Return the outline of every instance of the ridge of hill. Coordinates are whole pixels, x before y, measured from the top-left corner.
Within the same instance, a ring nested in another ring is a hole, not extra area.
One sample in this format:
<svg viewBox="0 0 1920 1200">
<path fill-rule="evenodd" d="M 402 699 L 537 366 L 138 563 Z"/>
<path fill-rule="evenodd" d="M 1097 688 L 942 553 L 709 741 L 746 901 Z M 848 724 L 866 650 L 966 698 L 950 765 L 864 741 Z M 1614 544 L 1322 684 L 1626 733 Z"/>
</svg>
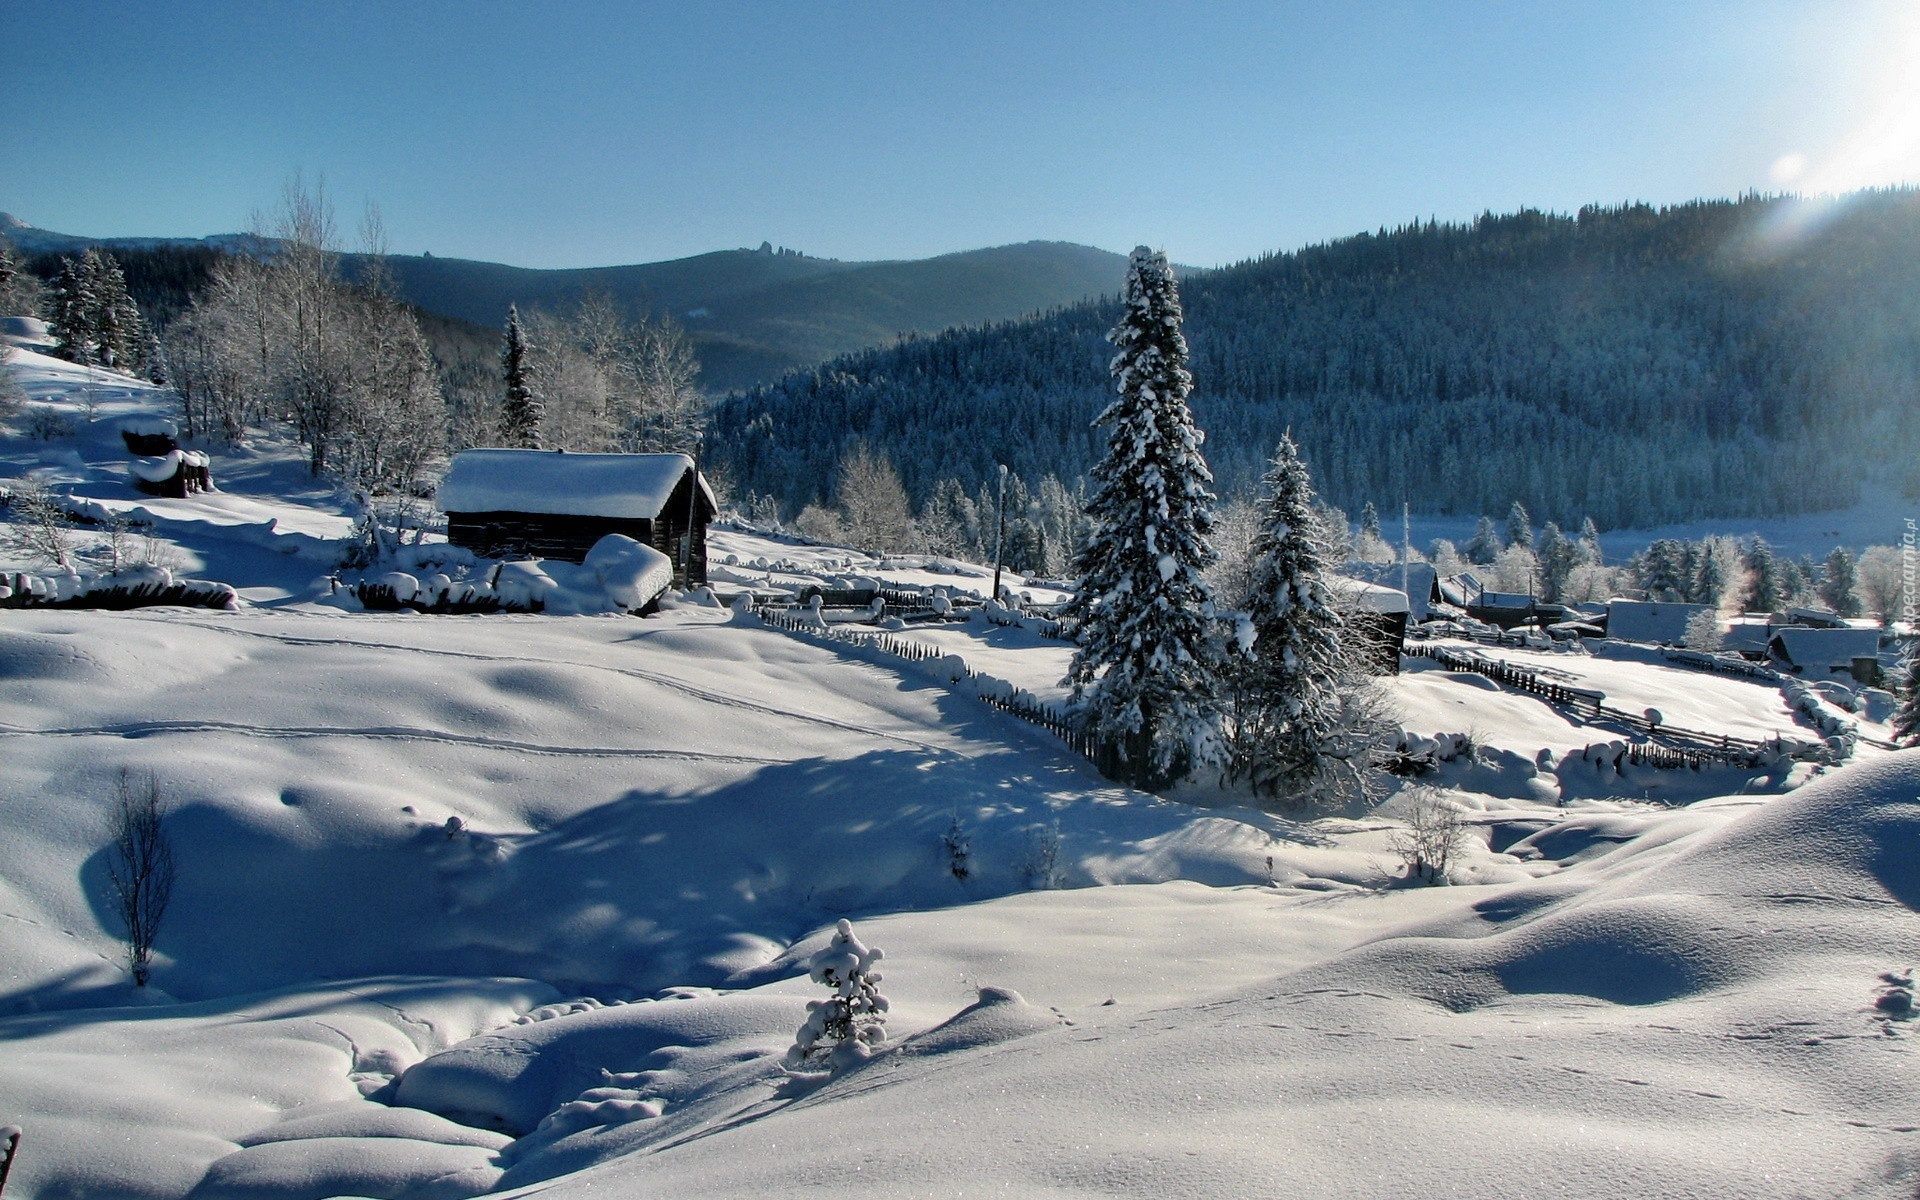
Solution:
<svg viewBox="0 0 1920 1200">
<path fill-rule="evenodd" d="M 1848 508 L 1864 484 L 1919 490 L 1920 298 L 1920 191 L 1897 188 L 1822 202 L 1752 196 L 1671 206 L 1590 206 L 1571 216 L 1528 210 L 1457 224 L 1417 222 L 1182 277 L 1195 387 L 1192 404 L 1223 494 L 1251 491 L 1282 431 L 1290 428 L 1333 503 L 1462 516 L 1503 513 L 1517 499 L 1537 518 L 1618 528 Z M 944 477 L 976 490 L 1004 462 L 1032 484 L 1048 473 L 1072 482 L 1103 455 L 1105 438 L 1090 425 L 1110 396 L 1106 334 L 1118 314 L 1113 303 L 1092 301 L 1043 315 L 865 350 L 731 399 L 718 409 L 707 451 L 741 490 L 777 496 L 792 510 L 824 498 L 842 450 L 859 440 L 892 456 L 913 499 L 923 502 Z"/>
<path fill-rule="evenodd" d="M 544 269 L 430 255 L 387 255 L 385 262 L 400 298 L 427 312 L 488 329 L 501 327 L 510 303 L 529 309 L 565 307 L 588 295 L 603 294 L 632 314 L 666 314 L 685 326 L 702 365 L 701 385 L 713 393 L 756 385 L 848 352 L 889 342 L 903 333 L 926 333 L 1042 312 L 1118 289 L 1125 256 L 1074 243 L 1033 241 L 917 259 L 852 262 L 820 258 L 770 247 L 718 251 L 662 262 L 574 269 Z M 28 255 L 76 253 L 89 247 L 174 253 L 241 250 L 251 242 L 247 235 L 227 234 L 201 238 L 89 238 L 37 229 L 8 214 L 0 214 L 0 233 Z M 350 277 L 366 269 L 367 255 L 348 254 L 342 264 Z"/>
</svg>

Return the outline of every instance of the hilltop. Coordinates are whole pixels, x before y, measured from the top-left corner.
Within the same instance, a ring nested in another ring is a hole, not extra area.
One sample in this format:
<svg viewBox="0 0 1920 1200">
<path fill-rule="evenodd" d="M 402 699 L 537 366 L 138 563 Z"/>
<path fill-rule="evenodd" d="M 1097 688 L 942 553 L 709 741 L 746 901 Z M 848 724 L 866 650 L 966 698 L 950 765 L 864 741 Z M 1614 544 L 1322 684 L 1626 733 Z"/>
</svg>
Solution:
<svg viewBox="0 0 1920 1200">
<path fill-rule="evenodd" d="M 712 393 L 750 386 L 855 350 L 891 342 L 896 336 L 1011 319 L 1117 291 L 1126 261 L 1122 255 L 1070 243 L 1038 241 L 912 260 L 851 263 L 772 248 L 719 251 L 665 262 L 577 269 L 541 269 L 430 255 L 389 255 L 384 260 L 400 298 L 428 313 L 489 331 L 501 327 L 508 307 L 560 309 L 590 294 L 605 295 L 631 314 L 669 315 L 685 327 L 701 360 L 701 386 Z M 86 238 L 38 229 L 0 213 L 0 233 L 27 254 L 69 254 L 93 246 L 171 256 L 241 251 L 256 243 L 244 235 L 218 235 L 202 239 Z M 346 255 L 342 265 L 350 278 L 367 268 L 365 255 Z M 170 293 L 162 304 L 178 307 Z"/>
</svg>

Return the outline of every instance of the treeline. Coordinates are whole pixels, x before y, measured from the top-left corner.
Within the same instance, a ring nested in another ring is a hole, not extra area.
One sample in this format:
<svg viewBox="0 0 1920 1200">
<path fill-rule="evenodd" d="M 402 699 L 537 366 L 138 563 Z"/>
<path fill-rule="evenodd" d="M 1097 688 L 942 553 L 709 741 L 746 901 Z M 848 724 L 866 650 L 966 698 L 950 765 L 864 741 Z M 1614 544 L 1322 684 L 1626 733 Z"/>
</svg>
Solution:
<svg viewBox="0 0 1920 1200">
<path fill-rule="evenodd" d="M 1569 526 L 1592 517 L 1602 528 L 1816 510 L 1850 503 L 1862 476 L 1881 474 L 1919 486 L 1920 290 L 1920 193 L 1905 189 L 1855 195 L 1794 235 L 1782 232 L 1792 202 L 1757 197 L 1670 207 L 1588 207 L 1572 217 L 1527 211 L 1460 224 L 1422 222 L 1194 275 L 1183 287 L 1196 384 L 1192 402 L 1222 494 L 1247 494 L 1278 437 L 1290 428 L 1330 501 L 1352 509 L 1372 500 L 1446 515 L 1502 510 L 1513 500 Z M 907 492 L 921 504 L 950 476 L 971 493 L 1006 463 L 1026 480 L 1080 478 L 1100 453 L 1089 424 L 1111 397 L 1105 374 L 1112 303 L 1090 302 L 1030 320 L 900 341 L 729 399 L 715 413 L 707 450 L 740 489 L 776 496 L 791 511 L 826 498 L 840 454 L 860 441 L 898 462 Z"/>
</svg>

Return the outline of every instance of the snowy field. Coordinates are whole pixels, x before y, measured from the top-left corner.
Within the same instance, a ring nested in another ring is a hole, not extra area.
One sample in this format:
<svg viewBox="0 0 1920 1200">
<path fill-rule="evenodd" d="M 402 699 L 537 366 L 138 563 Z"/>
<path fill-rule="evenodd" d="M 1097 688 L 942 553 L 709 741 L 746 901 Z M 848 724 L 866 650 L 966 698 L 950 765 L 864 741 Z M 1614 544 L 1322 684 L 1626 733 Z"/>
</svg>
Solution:
<svg viewBox="0 0 1920 1200">
<path fill-rule="evenodd" d="M 1048 735 L 883 654 L 783 633 L 721 609 L 682 603 L 652 618 L 367 614 L 327 600 L 325 549 L 348 519 L 283 446 L 214 457 L 219 493 L 190 505 L 133 494 L 111 419 L 160 411 L 164 395 L 30 360 L 10 368 L 74 423 L 67 438 L 0 437 L 0 476 L 38 470 L 91 505 L 145 507 L 179 567 L 241 588 L 239 610 L 0 611 L 0 1122 L 25 1130 L 8 1197 L 266 1198 L 665 1195 L 1280 1197 L 1913 1197 L 1920 1185 L 1910 978 L 1920 937 L 1920 752 L 1862 751 L 1844 768 L 1552 774 L 1535 757 L 1611 738 L 1479 676 L 1415 668 L 1388 685 L 1410 732 L 1475 732 L 1484 750 L 1427 778 L 1464 810 L 1470 836 L 1448 887 L 1401 887 L 1391 842 L 1414 797 L 1402 792 L 1377 811 L 1299 823 L 1196 790 L 1169 801 L 1110 785 Z M 803 966 L 843 916 L 884 956 L 889 1049 L 830 1082 L 787 1080 L 778 1065 L 818 988 Z M 107 899 L 107 814 L 122 770 L 154 776 L 169 802 L 180 876 L 146 990 L 131 986 Z M 1778 688 L 1679 669 L 1642 655 L 1584 657 L 1486 650 L 1699 729 L 1806 734 Z M 978 567 L 878 563 L 844 551 L 723 532 L 714 545 L 743 576 L 815 584 L 848 577 L 987 588 Z M 1058 697 L 1067 646 L 978 621 L 904 631 L 1036 695 Z"/>
</svg>

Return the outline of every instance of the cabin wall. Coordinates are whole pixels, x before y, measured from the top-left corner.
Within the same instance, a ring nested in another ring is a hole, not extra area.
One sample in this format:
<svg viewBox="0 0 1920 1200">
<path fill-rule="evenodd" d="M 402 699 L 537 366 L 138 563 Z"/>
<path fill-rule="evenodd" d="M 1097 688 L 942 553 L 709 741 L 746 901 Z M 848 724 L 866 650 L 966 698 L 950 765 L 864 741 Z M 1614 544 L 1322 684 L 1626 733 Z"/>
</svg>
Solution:
<svg viewBox="0 0 1920 1200">
<path fill-rule="evenodd" d="M 553 559 L 581 563 L 594 544 L 609 533 L 618 533 L 648 545 L 654 544 L 654 524 L 651 520 L 505 512 L 448 513 L 448 541 L 483 557 L 508 559 L 527 558 Z"/>
</svg>

